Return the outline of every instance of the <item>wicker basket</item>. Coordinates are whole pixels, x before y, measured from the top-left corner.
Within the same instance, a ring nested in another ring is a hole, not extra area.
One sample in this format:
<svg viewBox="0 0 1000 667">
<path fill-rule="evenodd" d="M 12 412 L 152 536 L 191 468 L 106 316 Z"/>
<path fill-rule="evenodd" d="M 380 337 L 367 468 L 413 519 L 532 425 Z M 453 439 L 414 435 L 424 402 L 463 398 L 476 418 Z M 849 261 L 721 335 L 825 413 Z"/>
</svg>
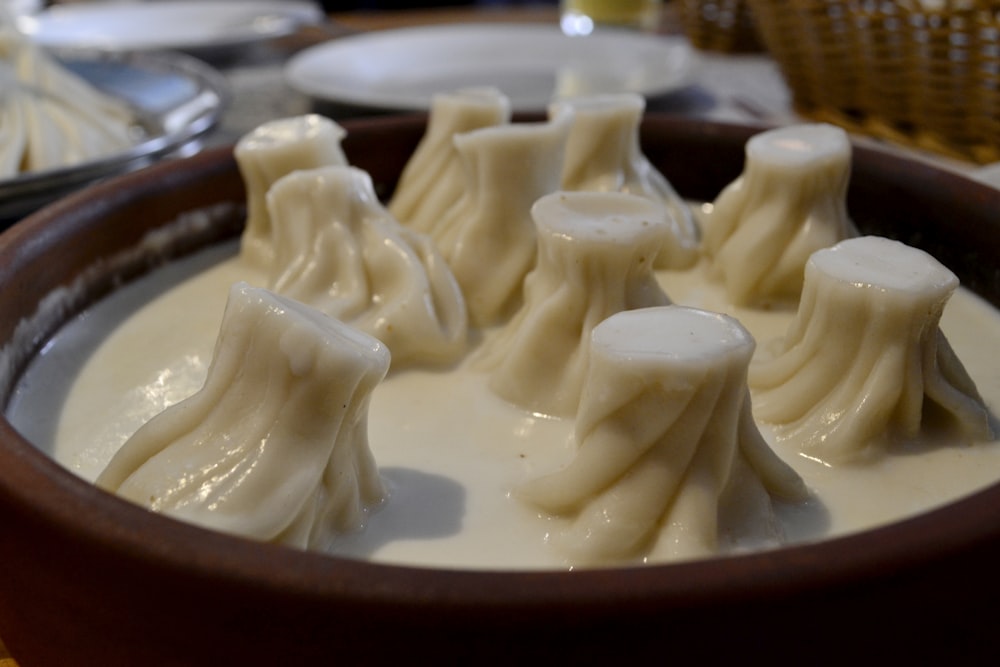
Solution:
<svg viewBox="0 0 1000 667">
<path fill-rule="evenodd" d="M 763 47 L 759 39 L 749 7 L 744 0 L 679 0 L 678 6 L 685 33 L 693 44 L 699 49 L 733 53 L 762 51 Z"/>
<path fill-rule="evenodd" d="M 796 110 L 806 116 L 835 123 L 860 132 L 914 145 L 975 162 L 991 162 L 1000 159 L 1000 0 L 745 0 L 754 16 L 763 44 L 777 61 L 792 92 Z"/>
</svg>

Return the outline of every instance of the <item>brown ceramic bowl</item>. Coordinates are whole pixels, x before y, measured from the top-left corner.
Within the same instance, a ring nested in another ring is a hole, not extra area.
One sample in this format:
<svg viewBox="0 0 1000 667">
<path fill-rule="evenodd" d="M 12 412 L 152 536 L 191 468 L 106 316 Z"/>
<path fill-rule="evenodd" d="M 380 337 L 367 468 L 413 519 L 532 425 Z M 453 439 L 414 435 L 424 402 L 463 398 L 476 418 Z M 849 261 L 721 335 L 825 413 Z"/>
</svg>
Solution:
<svg viewBox="0 0 1000 667">
<path fill-rule="evenodd" d="M 572 572 L 452 571 L 369 564 L 224 536 L 153 514 L 96 489 L 56 464 L 2 421 L 0 430 L 0 636 L 22 665 L 272 665 L 399 662 L 406 659 L 493 663 L 525 658 L 591 663 L 611 660 L 743 659 L 755 654 L 812 662 L 884 647 L 894 659 L 996 647 L 993 604 L 1000 596 L 1000 484 L 933 512 L 877 530 L 769 552 L 673 565 Z M 72 310 L 96 298 L 121 278 L 94 266 L 136 244 L 143 235 L 188 211 L 227 201 L 237 206 L 188 240 L 194 245 L 239 232 L 244 189 L 229 150 L 214 150 L 192 158 L 167 162 L 87 190 L 33 215 L 0 237 L 0 344 L 6 348 L 4 398 L 27 359 L 71 312 L 57 313 L 41 336 L 26 336 L 17 323 L 33 314 L 45 295 L 88 270 L 99 278 Z M 862 230 L 892 236 L 935 253 L 973 289 L 1000 304 L 1000 192 L 931 167 L 858 148 L 849 207 Z M 645 152 L 687 197 L 710 199 L 742 169 L 744 143 L 754 130 L 649 116 L 642 127 Z M 423 132 L 423 117 L 393 117 L 349 122 L 345 149 L 353 163 L 371 172 L 375 181 L 388 189 Z"/>
</svg>

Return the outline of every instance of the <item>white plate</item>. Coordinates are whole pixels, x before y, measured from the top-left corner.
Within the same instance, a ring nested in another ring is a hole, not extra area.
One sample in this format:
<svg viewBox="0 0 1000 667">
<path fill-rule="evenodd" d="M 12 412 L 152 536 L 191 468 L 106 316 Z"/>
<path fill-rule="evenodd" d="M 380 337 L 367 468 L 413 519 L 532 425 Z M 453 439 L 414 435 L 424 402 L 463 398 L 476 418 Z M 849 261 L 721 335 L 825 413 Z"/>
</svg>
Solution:
<svg viewBox="0 0 1000 667">
<path fill-rule="evenodd" d="M 565 37 L 555 25 L 465 24 L 400 29 L 349 36 L 314 46 L 296 55 L 286 66 L 285 75 L 292 88 L 321 100 L 365 107 L 399 110 L 426 110 L 434 93 L 472 86 L 494 85 L 510 96 L 514 111 L 543 110 L 554 96 L 629 91 L 651 96 L 670 92 L 687 84 L 694 57 L 688 42 L 682 38 L 646 35 L 622 31 L 579 37 Z"/>
<path fill-rule="evenodd" d="M 52 7 L 33 16 L 19 17 L 18 26 L 40 44 L 52 47 L 90 48 L 114 51 L 135 50 L 194 50 L 207 47 L 234 47 L 293 33 L 300 25 L 322 20 L 321 11 L 315 3 L 303 1 L 228 0 L 206 1 L 170 0 L 172 1 L 131 3 L 103 2 L 61 5 Z"/>
</svg>

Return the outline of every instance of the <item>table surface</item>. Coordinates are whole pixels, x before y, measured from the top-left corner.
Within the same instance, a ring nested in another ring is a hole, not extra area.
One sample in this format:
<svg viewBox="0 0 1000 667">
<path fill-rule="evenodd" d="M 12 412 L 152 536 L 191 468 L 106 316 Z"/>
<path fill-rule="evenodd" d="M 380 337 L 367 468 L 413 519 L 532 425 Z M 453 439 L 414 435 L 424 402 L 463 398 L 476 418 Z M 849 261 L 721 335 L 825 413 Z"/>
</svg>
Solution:
<svg viewBox="0 0 1000 667">
<path fill-rule="evenodd" d="M 229 145 L 261 123 L 276 118 L 302 114 L 314 110 L 313 101 L 287 86 L 283 76 L 283 65 L 296 52 L 327 40 L 358 32 L 389 29 L 407 26 L 489 21 L 532 23 L 557 21 L 557 10 L 550 5 L 539 6 L 456 8 L 441 8 L 400 11 L 333 13 L 325 25 L 304 27 L 291 36 L 255 45 L 229 60 L 210 63 L 225 75 L 231 87 L 232 101 L 219 126 L 205 141 L 205 145 Z M 764 53 L 738 55 L 698 52 L 697 77 L 690 86 L 660 98 L 649 100 L 647 109 L 721 121 L 781 124 L 798 120 L 791 108 L 790 95 L 773 61 Z M 994 167 L 981 170 L 973 165 L 952 161 L 936 156 L 913 152 L 913 157 L 938 163 L 948 168 L 976 175 L 982 173 L 991 175 L 999 170 Z M 681 25 L 671 3 L 667 3 L 660 28 L 662 34 L 681 35 Z M 17 667 L 15 662 L 0 641 L 0 667 Z M 335 118 L 370 113 L 344 108 Z M 909 150 L 888 146 L 886 150 Z"/>
</svg>

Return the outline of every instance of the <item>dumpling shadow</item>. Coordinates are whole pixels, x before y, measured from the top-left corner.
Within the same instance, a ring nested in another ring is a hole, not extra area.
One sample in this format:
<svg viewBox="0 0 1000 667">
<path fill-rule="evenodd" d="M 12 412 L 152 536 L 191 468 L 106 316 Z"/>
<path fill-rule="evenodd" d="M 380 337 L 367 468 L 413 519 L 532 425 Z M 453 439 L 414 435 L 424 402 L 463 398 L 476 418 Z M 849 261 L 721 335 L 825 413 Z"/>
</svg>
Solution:
<svg viewBox="0 0 1000 667">
<path fill-rule="evenodd" d="M 366 528 L 357 533 L 340 537 L 334 551 L 339 554 L 360 557 L 372 557 L 379 549 L 392 542 L 402 540 L 434 540 L 454 536 L 461 531 L 466 508 L 466 491 L 462 485 L 450 478 L 405 467 L 384 467 L 379 469 L 388 489 L 389 496 L 384 505 L 370 515 Z"/>
<path fill-rule="evenodd" d="M 810 492 L 810 497 L 803 502 L 788 502 L 780 500 L 773 501 L 774 510 L 780 521 L 785 527 L 786 539 L 785 546 L 824 539 L 831 527 L 832 520 L 829 508 L 825 501 L 814 492 Z"/>
</svg>

